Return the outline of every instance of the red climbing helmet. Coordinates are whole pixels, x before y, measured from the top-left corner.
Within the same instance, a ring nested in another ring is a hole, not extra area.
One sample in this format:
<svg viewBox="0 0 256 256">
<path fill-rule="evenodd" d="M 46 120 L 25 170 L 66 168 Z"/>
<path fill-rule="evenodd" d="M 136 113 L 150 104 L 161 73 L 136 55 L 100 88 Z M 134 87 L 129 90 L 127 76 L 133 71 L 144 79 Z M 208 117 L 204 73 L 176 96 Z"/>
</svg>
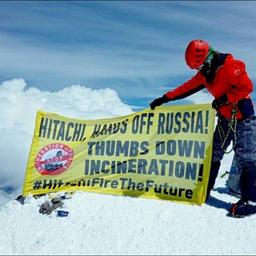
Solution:
<svg viewBox="0 0 256 256">
<path fill-rule="evenodd" d="M 185 52 L 185 59 L 187 64 L 191 69 L 195 69 L 199 67 L 203 64 L 206 59 L 210 48 L 209 44 L 205 41 L 198 39 L 194 40 L 192 40 L 188 45 Z"/>
</svg>

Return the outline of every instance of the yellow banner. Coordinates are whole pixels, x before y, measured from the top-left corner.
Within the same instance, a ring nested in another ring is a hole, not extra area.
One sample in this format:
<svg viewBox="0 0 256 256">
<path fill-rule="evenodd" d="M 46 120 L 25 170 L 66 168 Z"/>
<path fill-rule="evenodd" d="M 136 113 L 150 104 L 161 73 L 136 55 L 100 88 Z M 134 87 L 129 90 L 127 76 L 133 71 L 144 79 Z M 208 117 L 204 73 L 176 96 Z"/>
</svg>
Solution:
<svg viewBox="0 0 256 256">
<path fill-rule="evenodd" d="M 214 122 L 214 112 L 209 104 L 201 104 L 197 105 L 175 106 L 166 106 L 158 107 L 154 112 L 148 109 L 126 116 L 97 120 L 82 120 L 67 118 L 53 113 L 37 112 L 36 123 L 26 171 L 23 192 L 24 196 L 30 194 L 35 195 L 63 191 L 75 191 L 80 190 L 93 192 L 178 201 L 200 204 L 205 201 L 211 159 Z"/>
</svg>

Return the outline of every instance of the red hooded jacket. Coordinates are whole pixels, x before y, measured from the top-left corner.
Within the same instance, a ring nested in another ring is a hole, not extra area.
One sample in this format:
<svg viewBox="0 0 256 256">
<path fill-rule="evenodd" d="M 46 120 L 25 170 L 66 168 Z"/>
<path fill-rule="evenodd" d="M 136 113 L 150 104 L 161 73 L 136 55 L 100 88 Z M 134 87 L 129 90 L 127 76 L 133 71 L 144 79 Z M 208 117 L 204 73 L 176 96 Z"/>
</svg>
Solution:
<svg viewBox="0 0 256 256">
<path fill-rule="evenodd" d="M 220 106 L 217 111 L 225 118 L 230 119 L 232 115 L 232 111 L 233 103 L 236 103 L 240 100 L 246 98 L 250 98 L 250 94 L 253 90 L 253 86 L 252 82 L 248 76 L 245 67 L 245 65 L 242 61 L 234 59 L 232 55 L 228 54 L 224 62 L 216 71 L 214 79 L 211 83 L 208 83 L 205 78 L 200 71 L 194 76 L 192 78 L 175 89 L 168 92 L 164 95 L 170 100 L 174 100 L 183 98 L 196 92 L 201 89 L 205 88 L 217 99 L 225 94 L 227 95 L 228 100 L 228 104 Z M 237 120 L 242 119 L 242 114 L 238 109 Z"/>
</svg>

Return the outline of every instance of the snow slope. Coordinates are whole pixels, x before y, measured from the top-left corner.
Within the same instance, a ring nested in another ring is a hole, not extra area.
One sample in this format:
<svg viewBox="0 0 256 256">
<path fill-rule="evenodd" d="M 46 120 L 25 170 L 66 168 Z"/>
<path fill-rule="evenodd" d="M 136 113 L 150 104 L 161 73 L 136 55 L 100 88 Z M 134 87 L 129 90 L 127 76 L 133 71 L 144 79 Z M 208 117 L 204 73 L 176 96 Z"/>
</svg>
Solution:
<svg viewBox="0 0 256 256">
<path fill-rule="evenodd" d="M 38 213 L 39 207 L 47 198 L 46 196 L 36 199 L 32 197 L 26 199 L 24 206 L 14 200 L 3 206 L 0 211 L 0 254 L 56 255 L 57 254 L 124 255 L 144 254 L 149 255 L 162 254 L 175 255 L 179 254 L 206 255 L 212 254 L 229 255 L 233 254 L 244 255 L 256 255 L 255 235 L 256 225 L 256 215 L 241 219 L 235 219 L 226 216 L 226 210 L 236 198 L 225 193 L 225 179 L 218 178 L 216 186 L 208 203 L 201 206 L 194 206 L 166 201 L 145 199 L 80 192 L 75 193 L 72 198 L 64 200 L 64 209 L 69 211 L 69 217 L 57 217 L 55 211 L 49 216 Z M 223 159 L 222 172 L 230 167 L 232 154 Z"/>
</svg>

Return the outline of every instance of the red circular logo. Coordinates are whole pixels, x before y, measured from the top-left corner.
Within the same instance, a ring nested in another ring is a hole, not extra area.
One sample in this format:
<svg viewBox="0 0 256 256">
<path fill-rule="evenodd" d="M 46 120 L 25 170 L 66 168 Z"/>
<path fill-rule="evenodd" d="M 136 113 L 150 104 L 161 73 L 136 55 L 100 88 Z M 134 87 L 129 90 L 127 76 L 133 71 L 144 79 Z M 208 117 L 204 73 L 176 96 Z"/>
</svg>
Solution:
<svg viewBox="0 0 256 256">
<path fill-rule="evenodd" d="M 72 162 L 74 154 L 73 150 L 68 146 L 64 144 L 58 143 L 54 143 L 46 146 L 42 148 L 39 152 L 36 157 L 35 163 L 35 167 L 39 172 L 42 175 L 57 175 L 62 173 L 67 170 Z"/>
</svg>

